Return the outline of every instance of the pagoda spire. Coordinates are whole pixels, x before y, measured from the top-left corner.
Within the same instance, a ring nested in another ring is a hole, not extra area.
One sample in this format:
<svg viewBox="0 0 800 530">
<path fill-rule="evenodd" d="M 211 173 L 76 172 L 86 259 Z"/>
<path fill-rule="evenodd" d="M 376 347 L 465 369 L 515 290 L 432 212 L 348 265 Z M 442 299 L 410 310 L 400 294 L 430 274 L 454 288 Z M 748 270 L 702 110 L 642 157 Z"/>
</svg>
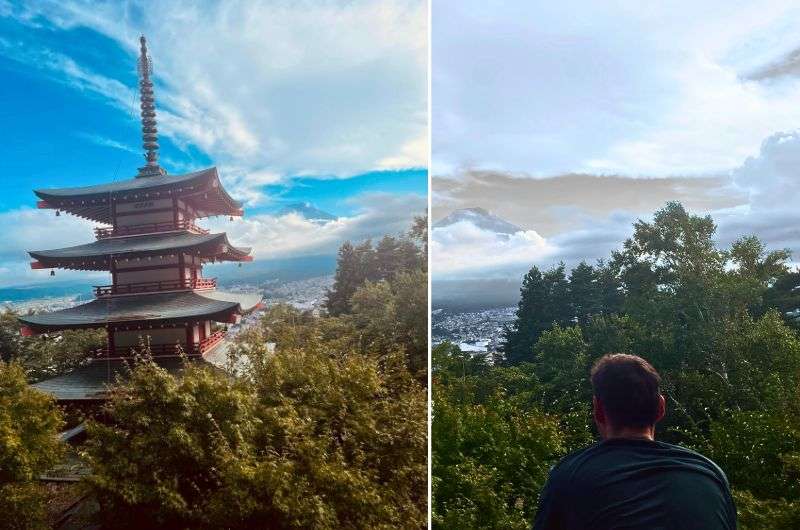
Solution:
<svg viewBox="0 0 800 530">
<path fill-rule="evenodd" d="M 143 146 L 145 153 L 146 164 L 139 169 L 138 177 L 159 176 L 167 173 L 158 165 L 158 155 L 157 130 L 153 84 L 150 78 L 152 71 L 152 60 L 148 54 L 145 36 L 143 34 L 140 38 L 140 54 L 138 65 Z"/>
</svg>

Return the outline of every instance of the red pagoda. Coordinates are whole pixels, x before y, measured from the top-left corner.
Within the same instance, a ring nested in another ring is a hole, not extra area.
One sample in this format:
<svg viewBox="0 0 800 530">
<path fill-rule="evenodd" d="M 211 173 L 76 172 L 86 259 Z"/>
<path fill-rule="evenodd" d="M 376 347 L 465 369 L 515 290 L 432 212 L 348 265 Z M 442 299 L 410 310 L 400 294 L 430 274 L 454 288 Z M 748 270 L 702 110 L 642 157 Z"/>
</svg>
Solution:
<svg viewBox="0 0 800 530">
<path fill-rule="evenodd" d="M 191 359 L 219 363 L 226 348 L 224 330 L 214 331 L 215 323 L 237 323 L 243 314 L 258 307 L 261 295 L 220 292 L 216 290 L 216 279 L 202 276 L 203 263 L 226 261 L 252 261 L 249 248 L 236 247 L 229 242 L 225 233 L 210 233 L 196 224 L 197 219 L 213 216 L 242 216 L 242 207 L 223 189 L 216 167 L 181 175 L 170 175 L 159 166 L 155 105 L 151 79 L 152 64 L 142 35 L 139 63 L 142 132 L 146 163 L 134 178 L 102 185 L 34 191 L 39 198 L 38 207 L 62 211 L 106 225 L 95 229 L 96 241 L 87 244 L 51 250 L 30 251 L 33 269 L 70 269 L 110 272 L 111 284 L 94 287 L 95 299 L 88 303 L 63 310 L 20 317 L 23 334 L 36 334 L 68 329 L 106 328 L 108 336 L 107 346 L 99 357 L 70 373 L 33 385 L 62 401 L 104 399 L 107 384 L 125 367 L 143 341 L 148 342 L 155 361 L 169 370 L 179 370 L 182 366 L 181 352 Z"/>
</svg>

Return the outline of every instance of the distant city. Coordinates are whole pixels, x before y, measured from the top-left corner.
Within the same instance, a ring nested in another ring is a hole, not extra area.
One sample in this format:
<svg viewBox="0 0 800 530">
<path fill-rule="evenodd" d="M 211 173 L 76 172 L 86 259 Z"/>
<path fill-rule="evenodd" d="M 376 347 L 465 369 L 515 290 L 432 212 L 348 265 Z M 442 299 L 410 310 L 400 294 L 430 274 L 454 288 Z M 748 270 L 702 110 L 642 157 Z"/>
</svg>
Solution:
<svg viewBox="0 0 800 530">
<path fill-rule="evenodd" d="M 299 280 L 287 281 L 271 279 L 258 283 L 254 282 L 237 284 L 229 282 L 225 287 L 225 291 L 236 292 L 262 292 L 267 306 L 279 303 L 286 303 L 298 309 L 311 311 L 317 314 L 324 304 L 326 292 L 333 284 L 333 275 L 324 275 Z M 88 301 L 92 298 L 84 294 L 77 292 L 61 296 L 44 296 L 32 298 L 25 300 L 8 300 L 0 302 L 0 309 L 11 310 L 22 314 L 31 312 L 54 311 L 69 308 Z"/>
<path fill-rule="evenodd" d="M 432 313 L 432 341 L 434 345 L 447 341 L 457 344 L 462 351 L 479 353 L 496 351 L 502 340 L 505 326 L 511 323 L 515 316 L 516 306 L 496 308 L 466 312 L 461 312 L 449 309 L 435 309 Z"/>
</svg>

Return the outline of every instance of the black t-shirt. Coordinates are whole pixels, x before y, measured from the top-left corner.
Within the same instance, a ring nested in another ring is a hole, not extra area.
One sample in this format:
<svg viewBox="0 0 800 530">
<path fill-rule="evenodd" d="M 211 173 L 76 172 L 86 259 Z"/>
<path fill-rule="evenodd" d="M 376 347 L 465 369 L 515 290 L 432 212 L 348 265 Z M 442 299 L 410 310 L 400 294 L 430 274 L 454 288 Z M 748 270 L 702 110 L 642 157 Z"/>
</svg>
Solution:
<svg viewBox="0 0 800 530">
<path fill-rule="evenodd" d="M 604 530 L 609 529 L 646 530 L 736 530 L 736 513 L 727 479 L 722 470 L 710 460 L 688 449 L 661 442 L 638 439 L 613 439 L 600 442 L 564 458 L 553 468 L 541 497 L 534 530 Z"/>
</svg>

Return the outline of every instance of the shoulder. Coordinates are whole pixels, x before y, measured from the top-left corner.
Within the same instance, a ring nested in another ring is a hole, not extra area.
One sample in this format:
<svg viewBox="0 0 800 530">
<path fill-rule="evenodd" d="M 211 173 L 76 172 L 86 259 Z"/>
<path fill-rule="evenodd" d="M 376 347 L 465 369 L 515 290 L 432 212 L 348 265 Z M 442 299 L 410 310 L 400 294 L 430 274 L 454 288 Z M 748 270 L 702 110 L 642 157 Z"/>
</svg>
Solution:
<svg viewBox="0 0 800 530">
<path fill-rule="evenodd" d="M 658 446 L 683 458 L 688 463 L 705 468 L 716 476 L 727 486 L 729 481 L 723 470 L 711 459 L 694 450 L 685 447 L 664 442 L 656 442 Z"/>
<path fill-rule="evenodd" d="M 601 445 L 601 442 L 597 442 L 587 447 L 580 449 L 566 455 L 553 466 L 550 473 L 551 480 L 566 480 L 588 459 L 597 452 Z"/>
</svg>

